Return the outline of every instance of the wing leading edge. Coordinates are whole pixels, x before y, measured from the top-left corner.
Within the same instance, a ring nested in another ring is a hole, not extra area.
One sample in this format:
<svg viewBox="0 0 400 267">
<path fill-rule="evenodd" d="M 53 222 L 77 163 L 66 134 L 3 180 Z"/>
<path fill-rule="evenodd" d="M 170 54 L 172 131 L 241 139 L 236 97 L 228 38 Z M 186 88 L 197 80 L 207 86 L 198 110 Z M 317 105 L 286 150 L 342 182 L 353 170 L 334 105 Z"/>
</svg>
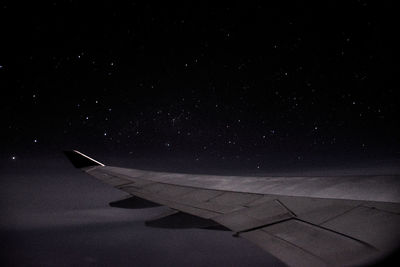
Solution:
<svg viewBox="0 0 400 267">
<path fill-rule="evenodd" d="M 293 266 L 349 265 L 370 263 L 391 251 L 399 244 L 400 236 L 400 204 L 396 203 L 345 199 L 336 199 L 256 193 L 240 191 L 224 190 L 219 181 L 219 176 L 209 176 L 154 172 L 105 166 L 77 151 L 72 151 L 73 159 L 85 163 L 74 164 L 90 175 L 100 180 L 132 195 L 194 216 L 213 221 L 233 231 L 236 236 L 242 237 L 253 242 L 287 264 Z M 202 186 L 202 181 L 207 179 L 214 181 L 218 186 Z M 231 179 L 240 179 L 240 177 L 231 177 Z M 256 181 L 262 184 L 261 178 Z"/>
</svg>

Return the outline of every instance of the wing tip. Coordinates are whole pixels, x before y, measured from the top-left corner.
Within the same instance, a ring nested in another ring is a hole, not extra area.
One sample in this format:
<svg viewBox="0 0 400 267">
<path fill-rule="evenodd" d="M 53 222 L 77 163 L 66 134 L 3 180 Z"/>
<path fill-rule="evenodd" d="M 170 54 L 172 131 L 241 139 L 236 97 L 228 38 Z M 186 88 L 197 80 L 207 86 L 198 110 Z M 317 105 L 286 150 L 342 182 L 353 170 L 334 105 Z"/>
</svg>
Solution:
<svg viewBox="0 0 400 267">
<path fill-rule="evenodd" d="M 94 166 L 105 166 L 104 164 L 76 150 L 65 150 L 67 151 L 63 151 L 63 152 L 73 165 L 77 168 L 82 168 Z"/>
</svg>

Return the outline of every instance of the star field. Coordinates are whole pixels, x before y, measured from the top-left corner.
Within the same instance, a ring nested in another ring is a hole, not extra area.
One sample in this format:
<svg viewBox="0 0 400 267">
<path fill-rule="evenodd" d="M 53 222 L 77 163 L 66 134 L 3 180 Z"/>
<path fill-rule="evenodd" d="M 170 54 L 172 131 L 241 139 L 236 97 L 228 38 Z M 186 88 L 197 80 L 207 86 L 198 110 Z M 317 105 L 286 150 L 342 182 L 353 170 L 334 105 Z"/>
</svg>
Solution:
<svg viewBox="0 0 400 267">
<path fill-rule="evenodd" d="M 1 86 L 5 95 L 2 99 L 3 157 L 13 160 L 44 150 L 57 150 L 83 147 L 138 158 L 144 150 L 148 153 L 188 157 L 194 162 L 211 161 L 231 161 L 261 170 L 267 160 L 276 159 L 295 161 L 311 160 L 322 157 L 400 157 L 397 88 L 393 82 L 397 71 L 393 54 L 397 49 L 392 41 L 394 27 L 391 4 L 369 1 L 329 2 L 325 3 L 297 2 L 292 3 L 236 2 L 229 5 L 177 4 L 149 2 L 99 3 L 93 6 L 75 1 L 56 1 L 22 8 L 12 3 L 3 4 L 0 18 L 7 46 L 0 63 Z"/>
</svg>

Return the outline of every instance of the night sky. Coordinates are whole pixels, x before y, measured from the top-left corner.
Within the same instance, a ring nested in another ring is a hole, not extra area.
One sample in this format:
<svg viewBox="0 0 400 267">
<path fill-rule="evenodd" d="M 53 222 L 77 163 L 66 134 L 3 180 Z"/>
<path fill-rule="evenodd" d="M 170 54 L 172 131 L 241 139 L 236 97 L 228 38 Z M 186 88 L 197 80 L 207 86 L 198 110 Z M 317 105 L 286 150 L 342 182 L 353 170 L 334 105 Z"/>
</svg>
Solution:
<svg viewBox="0 0 400 267">
<path fill-rule="evenodd" d="M 7 1 L 0 6 L 1 51 L 0 55 L 1 120 L 2 124 L 0 153 L 3 191 L 10 197 L 13 189 L 18 188 L 16 177 L 21 177 L 27 191 L 31 188 L 28 177 L 35 177 L 44 184 L 51 182 L 50 173 L 57 175 L 56 168 L 46 171 L 54 162 L 65 176 L 77 174 L 62 157 L 61 150 L 77 149 L 107 164 L 159 170 L 210 172 L 242 171 L 247 172 L 286 170 L 296 166 L 338 166 L 350 162 L 392 161 L 400 159 L 400 142 L 398 82 L 399 69 L 395 54 L 398 49 L 396 42 L 396 14 L 393 3 L 385 1 L 278 1 L 232 1 L 228 4 L 207 3 L 203 1 L 178 3 L 145 1 L 98 1 L 90 4 L 72 0 L 25 4 Z M 1 206 L 12 210 L 4 196 Z M 96 181 L 92 181 L 92 195 L 95 200 Z M 58 177 L 59 191 L 64 180 Z M 29 172 L 32 166 L 36 167 L 35 175 Z M 110 188 L 109 197 L 117 193 Z M 264 253 L 256 249 L 257 256 Z"/>
<path fill-rule="evenodd" d="M 398 71 L 394 57 L 395 44 L 393 8 L 387 2 L 348 1 L 344 4 L 327 1 L 318 4 L 306 2 L 253 3 L 239 2 L 228 5 L 213 5 L 205 3 L 168 4 L 135 2 L 118 4 L 113 1 L 84 5 L 76 1 L 56 1 L 52 3 L 22 7 L 16 4 L 3 4 L 1 20 L 4 49 L 0 72 L 3 95 L 1 109 L 4 146 L 2 150 L 6 157 L 29 157 L 30 153 L 44 149 L 58 149 L 87 146 L 102 151 L 113 151 L 125 157 L 136 154 L 139 150 L 173 154 L 182 153 L 201 161 L 202 157 L 224 160 L 250 161 L 249 166 L 262 167 L 260 158 L 273 156 L 293 160 L 307 160 L 319 155 L 393 156 L 399 157 L 398 99 L 394 77 Z"/>
</svg>

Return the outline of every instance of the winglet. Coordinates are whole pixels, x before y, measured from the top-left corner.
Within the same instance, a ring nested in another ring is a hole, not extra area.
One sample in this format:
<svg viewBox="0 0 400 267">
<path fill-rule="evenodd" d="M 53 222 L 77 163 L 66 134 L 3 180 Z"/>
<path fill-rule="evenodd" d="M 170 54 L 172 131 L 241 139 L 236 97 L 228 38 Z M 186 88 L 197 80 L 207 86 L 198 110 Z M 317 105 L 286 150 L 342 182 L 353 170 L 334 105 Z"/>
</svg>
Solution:
<svg viewBox="0 0 400 267">
<path fill-rule="evenodd" d="M 105 165 L 101 163 L 78 151 L 74 150 L 70 151 L 64 151 L 64 153 L 75 167 L 77 168 L 81 168 L 93 166 L 105 166 Z"/>
</svg>

